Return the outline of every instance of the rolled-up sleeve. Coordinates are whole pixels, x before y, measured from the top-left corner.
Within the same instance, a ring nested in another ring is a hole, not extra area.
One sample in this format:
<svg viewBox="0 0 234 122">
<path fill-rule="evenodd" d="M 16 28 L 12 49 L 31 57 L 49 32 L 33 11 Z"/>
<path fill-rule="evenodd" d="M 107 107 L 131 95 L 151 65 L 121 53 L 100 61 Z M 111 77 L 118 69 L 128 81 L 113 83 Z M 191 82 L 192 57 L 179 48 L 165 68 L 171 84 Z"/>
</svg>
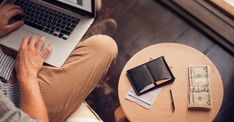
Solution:
<svg viewBox="0 0 234 122">
<path fill-rule="evenodd" d="M 15 107 L 11 101 L 0 92 L 0 122 L 40 122 L 37 120 L 35 120 L 31 118 L 25 113 L 19 109 Z"/>
</svg>

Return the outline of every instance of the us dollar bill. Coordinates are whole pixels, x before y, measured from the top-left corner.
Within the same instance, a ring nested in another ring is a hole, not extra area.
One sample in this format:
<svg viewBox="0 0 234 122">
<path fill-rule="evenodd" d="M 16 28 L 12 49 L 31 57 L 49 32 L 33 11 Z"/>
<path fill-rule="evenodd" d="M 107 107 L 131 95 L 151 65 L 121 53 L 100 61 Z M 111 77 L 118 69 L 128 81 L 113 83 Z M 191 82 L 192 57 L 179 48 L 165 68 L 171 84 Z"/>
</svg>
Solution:
<svg viewBox="0 0 234 122">
<path fill-rule="evenodd" d="M 211 109 L 212 105 L 212 95 L 211 91 L 210 76 L 210 70 L 209 66 L 205 65 L 195 65 L 193 66 L 189 66 L 189 91 L 188 93 L 189 97 L 188 108 L 198 108 Z"/>
<path fill-rule="evenodd" d="M 189 98 L 190 103 L 190 107 L 207 107 L 211 106 L 211 94 L 209 93 L 190 93 Z"/>
</svg>

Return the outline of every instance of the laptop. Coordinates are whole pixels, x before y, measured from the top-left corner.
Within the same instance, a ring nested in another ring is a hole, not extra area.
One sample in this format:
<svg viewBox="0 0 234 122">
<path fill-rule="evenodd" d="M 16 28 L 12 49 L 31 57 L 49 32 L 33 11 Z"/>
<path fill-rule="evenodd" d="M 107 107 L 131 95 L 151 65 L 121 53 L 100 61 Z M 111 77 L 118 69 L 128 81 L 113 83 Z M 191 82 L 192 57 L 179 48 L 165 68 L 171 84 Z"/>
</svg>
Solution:
<svg viewBox="0 0 234 122">
<path fill-rule="evenodd" d="M 86 32 L 93 22 L 95 17 L 95 0 L 6 0 L 2 3 L 12 3 L 19 6 L 24 10 L 25 14 L 22 18 L 26 24 L 24 26 L 17 30 L 4 37 L 0 38 L 0 44 L 15 50 L 18 51 L 23 37 L 27 36 L 38 35 L 38 36 L 42 35 L 46 37 L 46 43 L 52 43 L 54 48 L 50 55 L 47 58 L 44 62 L 56 67 L 61 67 L 64 63 L 72 51 L 76 46 Z"/>
</svg>

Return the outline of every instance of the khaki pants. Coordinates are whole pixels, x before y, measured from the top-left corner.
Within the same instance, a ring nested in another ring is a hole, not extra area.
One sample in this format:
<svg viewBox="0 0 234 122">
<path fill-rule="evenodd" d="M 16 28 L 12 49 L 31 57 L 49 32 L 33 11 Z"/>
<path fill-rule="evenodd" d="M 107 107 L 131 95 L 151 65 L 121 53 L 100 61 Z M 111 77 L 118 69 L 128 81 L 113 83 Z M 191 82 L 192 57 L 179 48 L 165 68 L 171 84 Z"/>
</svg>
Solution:
<svg viewBox="0 0 234 122">
<path fill-rule="evenodd" d="M 107 36 L 101 35 L 96 35 L 78 44 L 78 45 L 73 51 L 65 63 L 61 68 L 57 68 L 48 66 L 44 66 L 38 75 L 39 81 L 42 87 L 42 94 L 48 111 L 49 117 L 51 122 L 63 122 L 70 114 L 76 110 L 79 106 L 95 87 L 100 80 L 104 77 L 108 69 L 116 57 L 117 53 L 117 46 L 113 39 Z"/>
</svg>

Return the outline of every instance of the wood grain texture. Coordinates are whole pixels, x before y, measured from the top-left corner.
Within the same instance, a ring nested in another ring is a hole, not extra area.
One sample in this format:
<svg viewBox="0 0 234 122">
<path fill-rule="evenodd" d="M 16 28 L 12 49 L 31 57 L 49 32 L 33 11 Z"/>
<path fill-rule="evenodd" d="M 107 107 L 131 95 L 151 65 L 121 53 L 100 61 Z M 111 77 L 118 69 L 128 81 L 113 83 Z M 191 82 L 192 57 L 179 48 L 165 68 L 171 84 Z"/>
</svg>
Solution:
<svg viewBox="0 0 234 122">
<path fill-rule="evenodd" d="M 225 29 L 227 33 L 225 33 L 229 35 L 229 37 L 233 34 L 228 32 L 227 30 L 231 30 L 230 32 L 234 30 L 232 25 L 233 21 L 227 22 L 226 19 L 219 16 L 218 16 L 209 10 L 202 4 L 200 4 L 205 2 L 203 0 L 203 2 L 195 0 L 192 0 L 183 2 L 179 2 L 179 0 L 160 0 L 158 1 L 169 7 L 172 11 L 176 13 L 183 18 L 189 23 L 191 23 L 191 25 L 193 25 L 198 29 L 218 43 L 233 54 L 234 52 L 233 39 L 229 38 L 229 39 L 225 36 L 224 31 L 220 31 Z M 224 28 L 223 27 L 225 26 L 229 28 Z M 218 28 L 222 28 L 223 29 L 219 30 Z"/>
<path fill-rule="evenodd" d="M 212 2 L 218 6 L 222 9 L 226 11 L 233 16 L 234 16 L 234 7 L 222 0 L 211 0 L 211 2 Z"/>
<path fill-rule="evenodd" d="M 234 21 L 234 16 L 230 15 L 230 16 L 226 14 L 225 13 L 225 12 L 221 10 L 211 3 L 213 2 L 208 0 L 204 1 L 206 0 L 203 1 L 199 0 L 195 0 L 195 1 L 205 8 L 212 13 L 228 24 L 233 27 L 234 27 L 234 23 L 233 19 Z"/>
<path fill-rule="evenodd" d="M 197 2 L 193 1 L 173 0 L 175 1 L 173 2 L 187 10 L 189 12 L 194 16 L 200 20 L 205 24 L 215 31 L 216 32 L 217 32 L 221 35 L 226 39 L 229 40 L 232 45 L 234 45 L 234 37 L 233 35 L 234 31 L 233 27 L 224 22 L 218 18 L 208 11 L 204 7 L 200 6 Z"/>
</svg>

